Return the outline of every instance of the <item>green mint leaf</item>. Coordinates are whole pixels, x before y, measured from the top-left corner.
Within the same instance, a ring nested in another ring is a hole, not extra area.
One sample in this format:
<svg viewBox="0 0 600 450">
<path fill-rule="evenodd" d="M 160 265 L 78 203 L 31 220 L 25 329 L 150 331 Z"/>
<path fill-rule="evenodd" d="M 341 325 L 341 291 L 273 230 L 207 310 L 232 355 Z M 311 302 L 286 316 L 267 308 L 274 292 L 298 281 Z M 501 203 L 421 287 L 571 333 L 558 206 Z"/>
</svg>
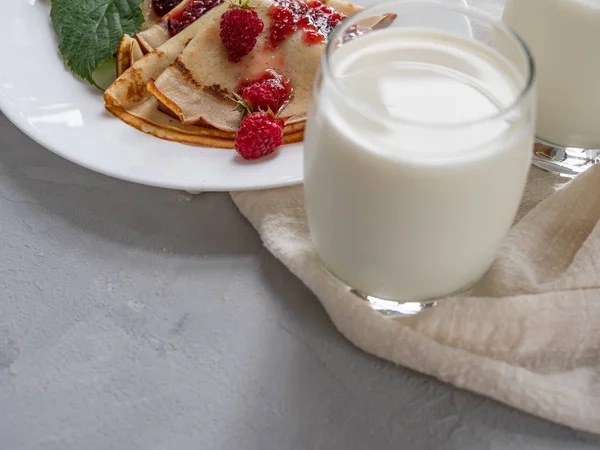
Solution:
<svg viewBox="0 0 600 450">
<path fill-rule="evenodd" d="M 59 41 L 59 50 L 67 66 L 76 74 L 90 83 L 96 85 L 92 77 L 93 72 L 102 64 L 110 60 L 117 49 L 123 34 L 133 35 L 139 31 L 144 21 L 144 17 L 141 7 L 142 0 L 52 0 L 51 20 Z"/>
</svg>

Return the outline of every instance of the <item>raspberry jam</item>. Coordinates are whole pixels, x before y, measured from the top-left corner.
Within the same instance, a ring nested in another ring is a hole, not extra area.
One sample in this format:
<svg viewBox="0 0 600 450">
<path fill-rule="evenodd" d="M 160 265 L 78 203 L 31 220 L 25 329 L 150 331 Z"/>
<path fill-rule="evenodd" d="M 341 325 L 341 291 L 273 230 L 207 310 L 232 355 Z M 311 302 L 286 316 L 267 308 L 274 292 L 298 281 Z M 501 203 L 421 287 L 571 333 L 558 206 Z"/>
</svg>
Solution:
<svg viewBox="0 0 600 450">
<path fill-rule="evenodd" d="M 165 15 L 169 12 L 179 4 L 181 0 L 152 0 L 152 4 L 154 11 L 157 15 L 161 17 Z"/>
<path fill-rule="evenodd" d="M 169 18 L 168 28 L 171 36 L 175 35 L 182 31 L 208 11 L 223 2 L 223 0 L 185 0 L 183 5 L 177 8 Z"/>
<path fill-rule="evenodd" d="M 296 0 L 275 0 L 277 4 L 269 7 L 269 16 L 271 20 L 270 33 L 271 46 L 275 47 L 284 41 L 297 30 L 303 30 L 303 41 L 308 44 L 316 44 L 326 42 L 331 32 L 346 16 L 324 5 L 319 0 L 310 0 L 306 3 Z"/>
</svg>

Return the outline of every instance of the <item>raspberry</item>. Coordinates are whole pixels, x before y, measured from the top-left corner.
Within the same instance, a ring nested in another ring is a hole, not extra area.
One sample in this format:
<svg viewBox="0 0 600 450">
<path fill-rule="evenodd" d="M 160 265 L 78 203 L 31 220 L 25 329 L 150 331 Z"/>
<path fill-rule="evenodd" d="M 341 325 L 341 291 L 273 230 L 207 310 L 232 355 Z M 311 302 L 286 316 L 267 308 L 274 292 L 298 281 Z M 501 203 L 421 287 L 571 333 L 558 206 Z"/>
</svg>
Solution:
<svg viewBox="0 0 600 450">
<path fill-rule="evenodd" d="M 277 119 L 270 114 L 263 112 L 255 112 L 244 117 L 241 123 L 240 128 L 236 135 L 235 146 L 236 152 L 245 159 L 256 159 L 272 153 L 283 143 L 283 122 Z"/>
<path fill-rule="evenodd" d="M 242 98 L 249 102 L 250 108 L 254 111 L 266 111 L 270 110 L 274 113 L 277 114 L 285 103 L 289 100 L 290 94 L 290 90 L 289 81 L 272 70 L 268 70 L 266 77 L 255 82 L 244 88 L 241 94 Z"/>
<path fill-rule="evenodd" d="M 179 0 L 153 0 L 152 5 L 157 15 L 161 17 L 165 15 L 181 2 Z"/>
<path fill-rule="evenodd" d="M 222 42 L 229 54 L 229 59 L 234 62 L 238 62 L 242 57 L 250 53 L 256 44 L 257 38 L 264 28 L 264 23 L 255 11 L 248 8 L 247 3 L 242 3 L 240 7 L 236 7 L 227 11 L 222 15 L 220 23 L 220 36 Z"/>
</svg>

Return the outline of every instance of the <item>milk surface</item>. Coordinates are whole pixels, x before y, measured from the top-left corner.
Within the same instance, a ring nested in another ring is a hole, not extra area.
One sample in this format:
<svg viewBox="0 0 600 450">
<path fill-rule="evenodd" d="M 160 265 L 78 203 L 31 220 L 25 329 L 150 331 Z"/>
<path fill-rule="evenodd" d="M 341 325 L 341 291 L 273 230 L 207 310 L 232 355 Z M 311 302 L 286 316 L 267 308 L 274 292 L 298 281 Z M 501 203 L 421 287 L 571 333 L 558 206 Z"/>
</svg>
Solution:
<svg viewBox="0 0 600 450">
<path fill-rule="evenodd" d="M 311 233 L 323 262 L 336 275 L 352 287 L 378 297 L 409 301 L 439 297 L 467 287 L 477 281 L 489 267 L 514 217 L 528 172 L 533 137 L 532 110 L 527 114 L 515 113 L 499 119 L 498 112 L 514 103 L 522 79 L 500 55 L 478 43 L 437 32 L 419 29 L 387 29 L 350 41 L 332 54 L 331 71 L 339 86 L 322 76 L 322 89 L 314 98 L 305 139 L 305 196 Z"/>
</svg>

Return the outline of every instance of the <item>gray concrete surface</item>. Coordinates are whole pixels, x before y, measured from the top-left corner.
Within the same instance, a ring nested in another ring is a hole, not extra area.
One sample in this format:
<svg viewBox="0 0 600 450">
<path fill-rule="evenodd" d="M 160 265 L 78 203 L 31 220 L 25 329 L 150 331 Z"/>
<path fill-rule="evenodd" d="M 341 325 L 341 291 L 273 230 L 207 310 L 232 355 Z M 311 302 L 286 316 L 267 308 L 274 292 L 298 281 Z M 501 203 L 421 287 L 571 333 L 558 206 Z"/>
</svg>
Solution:
<svg viewBox="0 0 600 450">
<path fill-rule="evenodd" d="M 600 438 L 560 427 L 361 353 L 337 333 L 313 295 L 263 248 L 252 227 L 239 215 L 227 194 L 206 194 L 194 197 L 184 193 L 140 186 L 101 176 L 67 162 L 38 146 L 0 115 L 0 450 L 201 449 L 251 450 L 286 449 L 397 449 L 420 450 L 529 449 L 534 450 L 599 449 Z"/>
</svg>

